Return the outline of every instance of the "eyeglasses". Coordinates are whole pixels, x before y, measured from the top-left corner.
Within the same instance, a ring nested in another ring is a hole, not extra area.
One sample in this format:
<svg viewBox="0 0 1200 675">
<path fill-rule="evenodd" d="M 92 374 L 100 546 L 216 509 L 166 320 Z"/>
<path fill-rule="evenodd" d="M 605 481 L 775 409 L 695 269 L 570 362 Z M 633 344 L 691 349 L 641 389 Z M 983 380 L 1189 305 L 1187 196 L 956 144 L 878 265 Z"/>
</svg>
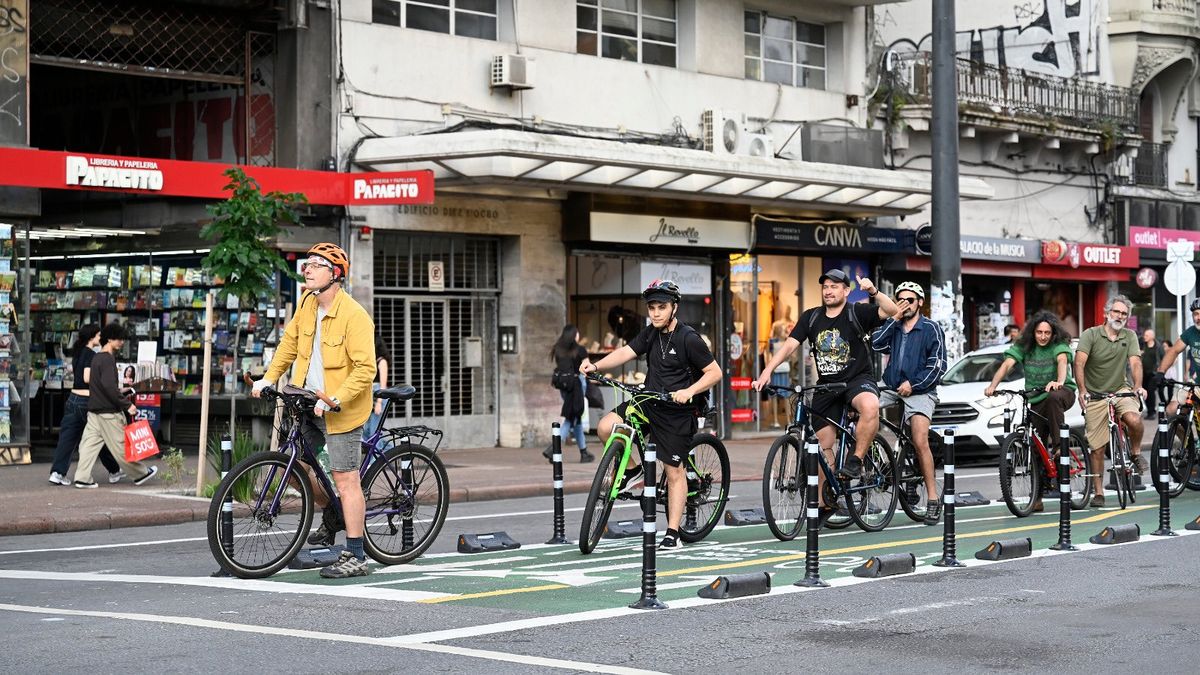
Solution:
<svg viewBox="0 0 1200 675">
<path fill-rule="evenodd" d="M 306 272 L 311 267 L 323 267 L 330 270 L 334 269 L 332 264 L 323 258 L 313 257 L 305 261 L 301 265 L 301 271 Z"/>
<path fill-rule="evenodd" d="M 907 297 L 898 297 L 897 299 L 902 302 L 915 303 L 919 299 L 915 296 L 909 296 Z"/>
<path fill-rule="evenodd" d="M 1129 317 L 1129 312 L 1117 310 L 1112 308 L 1109 313 L 1114 316 L 1121 317 Z"/>
</svg>

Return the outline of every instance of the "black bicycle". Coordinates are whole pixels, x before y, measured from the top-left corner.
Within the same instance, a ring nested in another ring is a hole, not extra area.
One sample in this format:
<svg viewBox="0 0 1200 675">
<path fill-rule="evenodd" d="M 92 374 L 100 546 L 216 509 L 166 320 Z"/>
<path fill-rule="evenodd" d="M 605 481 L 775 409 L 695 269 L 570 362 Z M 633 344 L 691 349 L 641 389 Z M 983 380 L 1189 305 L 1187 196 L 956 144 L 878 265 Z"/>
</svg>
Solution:
<svg viewBox="0 0 1200 675">
<path fill-rule="evenodd" d="M 787 430 L 772 443 L 765 461 L 762 484 L 764 509 L 768 526 L 776 538 L 786 542 L 795 538 L 804 522 L 806 476 L 803 463 L 805 439 L 813 434 L 812 415 L 819 417 L 835 428 L 838 438 L 833 468 L 829 465 L 824 452 L 817 453 L 819 466 L 826 478 L 822 489 L 824 503 L 832 509 L 840 500 L 845 502 L 845 516 L 840 511 L 827 519 L 826 526 L 837 530 L 854 521 L 863 531 L 873 532 L 882 530 L 890 523 L 898 502 L 898 473 L 893 453 L 885 441 L 877 436 L 863 459 L 862 473 L 858 479 L 848 481 L 837 476 L 847 456 L 856 447 L 855 430 L 857 415 L 851 408 L 844 409 L 840 421 L 835 421 L 811 409 L 804 401 L 806 395 L 844 390 L 845 383 L 830 383 L 803 387 L 768 385 L 763 389 L 773 395 L 794 398 L 795 417 Z"/>
<path fill-rule="evenodd" d="M 1169 496 L 1173 498 L 1182 493 L 1185 487 L 1194 490 L 1200 490 L 1200 476 L 1196 476 L 1196 468 L 1200 461 L 1200 406 L 1196 405 L 1197 392 L 1200 391 L 1200 383 L 1192 382 L 1182 382 L 1169 379 L 1164 379 L 1163 384 L 1170 387 L 1173 393 L 1175 387 L 1187 388 L 1188 392 L 1186 400 L 1179 406 L 1177 414 L 1170 420 L 1167 433 L 1170 444 L 1168 455 L 1168 472 L 1170 479 L 1168 490 Z M 1152 475 L 1159 476 L 1161 472 L 1157 443 L 1151 452 L 1151 461 Z"/>
<path fill-rule="evenodd" d="M 899 407 L 901 422 L 893 422 L 881 414 L 880 423 L 895 435 L 897 446 L 896 452 L 897 476 L 899 487 L 898 502 L 907 516 L 917 522 L 923 522 L 928 511 L 928 494 L 923 473 L 917 458 L 916 449 L 911 436 L 911 424 L 903 424 L 903 411 L 904 401 L 901 399 L 886 408 Z M 935 449 L 941 446 L 939 437 L 931 429 L 929 443 L 932 459 L 935 463 L 935 480 L 937 499 L 940 499 L 943 492 L 943 479 L 937 474 Z"/>
</svg>

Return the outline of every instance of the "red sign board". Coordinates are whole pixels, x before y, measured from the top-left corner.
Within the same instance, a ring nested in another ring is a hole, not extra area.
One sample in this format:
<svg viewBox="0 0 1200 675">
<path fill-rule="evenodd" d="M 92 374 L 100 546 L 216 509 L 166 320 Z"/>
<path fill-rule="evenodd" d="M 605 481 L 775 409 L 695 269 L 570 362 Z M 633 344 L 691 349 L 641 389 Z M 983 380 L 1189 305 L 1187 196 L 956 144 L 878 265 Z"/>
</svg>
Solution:
<svg viewBox="0 0 1200 675">
<path fill-rule="evenodd" d="M 731 421 L 734 423 L 742 423 L 753 422 L 755 418 L 755 409 L 746 408 L 744 409 L 731 409 Z"/>
<path fill-rule="evenodd" d="M 752 378 L 748 377 L 730 377 L 730 386 L 732 390 L 747 390 L 751 388 Z"/>
<path fill-rule="evenodd" d="M 1085 267 L 1134 268 L 1139 267 L 1139 254 L 1136 247 L 1068 242 L 1058 240 L 1049 240 L 1042 243 L 1042 264 L 1069 266 L 1073 268 Z"/>
<path fill-rule="evenodd" d="M 127 157 L 0 147 L 0 185 L 21 187 L 105 191 L 217 199 L 226 199 L 228 179 L 223 174 L 231 165 L 216 163 Z M 378 205 L 429 204 L 434 202 L 434 180 L 432 171 L 344 173 L 265 167 L 242 167 L 265 191 L 296 192 L 304 194 L 310 203 L 322 205 Z"/>
</svg>

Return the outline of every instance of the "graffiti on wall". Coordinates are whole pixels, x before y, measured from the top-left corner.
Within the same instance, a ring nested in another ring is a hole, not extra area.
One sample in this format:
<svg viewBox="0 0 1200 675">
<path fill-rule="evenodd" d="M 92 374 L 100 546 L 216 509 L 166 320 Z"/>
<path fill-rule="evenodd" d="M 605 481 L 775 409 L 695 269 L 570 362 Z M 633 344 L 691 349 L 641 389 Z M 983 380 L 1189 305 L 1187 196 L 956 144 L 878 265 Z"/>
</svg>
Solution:
<svg viewBox="0 0 1200 675">
<path fill-rule="evenodd" d="M 1100 65 L 1100 39 L 1105 13 L 1101 0 L 1023 0 L 1012 5 L 1013 24 L 961 30 L 956 33 L 956 51 L 960 58 L 968 58 L 974 62 L 1066 77 L 1099 75 Z M 889 43 L 888 49 L 901 53 L 931 50 L 931 34 L 918 39 L 902 38 Z M 879 21 L 880 26 L 896 23 L 886 9 Z M 970 16 L 960 10 L 957 18 L 960 26 L 969 21 Z"/>
</svg>

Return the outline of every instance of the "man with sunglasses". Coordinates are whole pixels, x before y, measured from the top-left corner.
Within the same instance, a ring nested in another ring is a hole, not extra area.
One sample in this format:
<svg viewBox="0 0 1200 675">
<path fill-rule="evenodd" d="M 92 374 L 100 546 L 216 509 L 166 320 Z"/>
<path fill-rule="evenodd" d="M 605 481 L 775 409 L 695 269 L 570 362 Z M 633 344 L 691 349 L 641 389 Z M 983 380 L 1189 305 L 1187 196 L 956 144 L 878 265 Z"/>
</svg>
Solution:
<svg viewBox="0 0 1200 675">
<path fill-rule="evenodd" d="M 929 443 L 929 431 L 934 410 L 938 402 L 937 387 L 947 368 L 947 355 L 944 334 L 940 326 L 921 314 L 926 292 L 915 282 L 903 282 L 897 286 L 895 300 L 900 310 L 872 334 L 872 350 L 891 355 L 882 377 L 888 389 L 881 392 L 879 404 L 882 409 L 903 401 L 903 422 L 910 425 L 910 434 L 927 491 L 927 508 L 924 524 L 932 526 L 940 521 L 941 503 L 936 484 L 934 463 Z"/>
<path fill-rule="evenodd" d="M 348 257 L 342 248 L 332 243 L 321 243 L 312 247 L 302 267 L 305 291 L 300 300 L 296 314 L 288 324 L 267 372 L 254 386 L 252 395 L 259 398 L 262 388 L 277 382 L 293 364 L 291 384 L 316 392 L 332 402 L 332 406 L 321 400 L 315 406 L 313 420 L 325 437 L 331 471 L 342 505 L 347 547 L 337 562 L 320 570 L 321 577 L 337 578 L 369 575 L 363 544 L 365 504 L 359 476 L 361 460 L 361 431 L 372 410 L 371 386 L 375 376 L 374 325 L 370 315 L 341 287 L 349 273 Z M 327 530 L 330 545 L 337 528 L 335 516 L 325 507 L 321 529 Z"/>
<path fill-rule="evenodd" d="M 1145 399 L 1146 393 L 1142 386 L 1141 348 L 1137 336 L 1126 326 L 1132 304 L 1123 294 L 1110 297 L 1105 306 L 1105 318 L 1103 324 L 1086 329 L 1080 337 L 1075 354 L 1074 370 L 1079 400 L 1085 412 L 1086 437 L 1091 451 L 1091 467 L 1096 490 L 1089 506 L 1101 508 L 1105 503 L 1102 478 L 1104 471 L 1105 449 L 1109 442 L 1108 401 L 1089 401 L 1089 393 L 1119 393 L 1135 390 L 1141 399 Z M 1148 471 L 1148 463 L 1141 453 L 1143 426 L 1139 403 L 1131 398 L 1118 398 L 1113 400 L 1120 422 L 1125 426 L 1130 444 L 1129 451 L 1137 471 L 1144 474 Z M 1126 372 L 1132 375 L 1131 383 Z"/>
</svg>

